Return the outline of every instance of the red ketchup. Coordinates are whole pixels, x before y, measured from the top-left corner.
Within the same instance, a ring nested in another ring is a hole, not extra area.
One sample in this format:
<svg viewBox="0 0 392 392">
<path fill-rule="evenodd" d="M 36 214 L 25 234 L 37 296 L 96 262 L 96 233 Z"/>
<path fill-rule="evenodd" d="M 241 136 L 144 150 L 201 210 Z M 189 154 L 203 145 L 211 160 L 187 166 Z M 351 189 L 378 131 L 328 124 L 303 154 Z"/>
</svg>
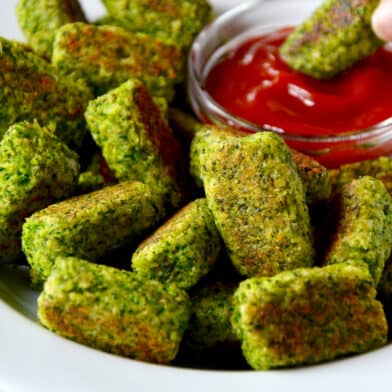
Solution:
<svg viewBox="0 0 392 392">
<path fill-rule="evenodd" d="M 348 70 L 329 80 L 316 80 L 293 70 L 279 58 L 279 47 L 292 29 L 286 28 L 253 39 L 242 44 L 213 66 L 207 78 L 205 87 L 214 100 L 236 116 L 268 128 L 280 129 L 285 135 L 322 136 L 344 134 L 348 132 L 366 129 L 392 117 L 392 53 L 385 48 L 381 48 L 373 55 L 357 63 Z M 345 163 L 374 158 L 381 155 L 390 155 L 392 151 L 392 140 L 375 146 L 371 141 L 367 148 L 360 147 L 349 141 L 331 144 L 327 142 L 312 143 L 286 140 L 291 147 L 307 152 L 326 150 L 315 158 L 330 168 Z"/>
</svg>

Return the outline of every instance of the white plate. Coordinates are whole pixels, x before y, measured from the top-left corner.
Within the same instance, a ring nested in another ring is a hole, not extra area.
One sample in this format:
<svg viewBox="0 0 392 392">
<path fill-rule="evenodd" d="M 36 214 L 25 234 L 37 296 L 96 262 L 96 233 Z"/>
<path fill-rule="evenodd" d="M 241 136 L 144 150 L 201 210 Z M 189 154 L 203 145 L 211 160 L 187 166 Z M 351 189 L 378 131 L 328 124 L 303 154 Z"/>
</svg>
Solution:
<svg viewBox="0 0 392 392">
<path fill-rule="evenodd" d="M 97 351 L 61 338 L 41 327 L 36 321 L 36 299 L 38 294 L 28 288 L 26 271 L 0 268 L 0 391 L 9 392 L 21 391 L 25 392 L 36 391 L 46 392 L 131 391 L 139 392 L 162 391 L 178 392 L 189 391 L 218 391 L 232 392 L 257 390 L 269 392 L 296 391 L 306 392 L 341 391 L 369 391 L 379 389 L 390 390 L 392 369 L 392 346 L 387 346 L 374 352 L 321 365 L 290 370 L 262 372 L 244 371 L 233 372 L 189 370 L 146 364 Z M 21 40 L 22 36 L 16 24 L 14 11 L 16 0 L 0 0 L 0 35 Z M 96 0 L 86 0 L 82 2 L 90 18 L 98 17 L 104 10 Z M 220 12 L 242 2 L 241 0 L 214 0 L 216 11 Z"/>
</svg>

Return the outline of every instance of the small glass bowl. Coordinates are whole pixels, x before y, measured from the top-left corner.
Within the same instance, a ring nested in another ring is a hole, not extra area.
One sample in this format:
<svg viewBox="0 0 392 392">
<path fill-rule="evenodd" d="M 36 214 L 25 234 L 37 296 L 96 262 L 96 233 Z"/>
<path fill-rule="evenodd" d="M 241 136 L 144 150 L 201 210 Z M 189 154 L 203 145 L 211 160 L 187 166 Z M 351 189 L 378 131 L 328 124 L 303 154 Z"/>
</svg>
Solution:
<svg viewBox="0 0 392 392">
<path fill-rule="evenodd" d="M 229 125 L 248 132 L 258 132 L 266 129 L 232 114 L 214 100 L 205 89 L 206 79 L 213 65 L 233 49 L 250 39 L 283 27 L 297 25 L 303 21 L 322 1 L 318 0 L 266 0 L 247 2 L 227 12 L 219 17 L 202 31 L 193 44 L 188 61 L 188 92 L 193 110 L 202 122 Z M 358 130 L 343 134 L 327 136 L 309 136 L 286 134 L 280 129 L 268 129 L 279 133 L 285 140 L 289 146 L 312 156 L 327 167 L 337 167 L 342 164 L 392 155 L 392 118 L 385 121 L 367 129 Z"/>
</svg>

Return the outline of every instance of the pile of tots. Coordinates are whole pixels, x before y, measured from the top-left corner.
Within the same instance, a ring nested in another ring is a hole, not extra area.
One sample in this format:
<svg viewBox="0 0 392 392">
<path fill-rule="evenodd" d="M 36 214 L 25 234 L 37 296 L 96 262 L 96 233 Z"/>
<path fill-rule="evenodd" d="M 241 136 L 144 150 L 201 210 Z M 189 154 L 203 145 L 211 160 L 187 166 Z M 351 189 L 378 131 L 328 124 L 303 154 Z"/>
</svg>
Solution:
<svg viewBox="0 0 392 392">
<path fill-rule="evenodd" d="M 29 45 L 0 38 L 0 256 L 2 263 L 19 264 L 28 261 L 32 286 L 42 290 L 38 300 L 38 321 L 60 335 L 98 349 L 144 361 L 167 364 L 176 359 L 181 346 L 194 350 L 209 350 L 217 345 L 238 344 L 247 363 L 256 370 L 316 363 L 378 348 L 388 341 L 387 311 L 392 298 L 392 262 L 388 262 L 392 246 L 392 161 L 385 157 L 328 170 L 311 158 L 290 149 L 278 135 L 268 132 L 245 134 L 229 128 L 198 124 L 184 109 L 184 87 L 186 59 L 192 41 L 203 26 L 212 20 L 211 6 L 204 0 L 130 1 L 103 0 L 108 15 L 94 24 L 88 23 L 77 0 L 19 0 L 16 13 Z"/>
</svg>

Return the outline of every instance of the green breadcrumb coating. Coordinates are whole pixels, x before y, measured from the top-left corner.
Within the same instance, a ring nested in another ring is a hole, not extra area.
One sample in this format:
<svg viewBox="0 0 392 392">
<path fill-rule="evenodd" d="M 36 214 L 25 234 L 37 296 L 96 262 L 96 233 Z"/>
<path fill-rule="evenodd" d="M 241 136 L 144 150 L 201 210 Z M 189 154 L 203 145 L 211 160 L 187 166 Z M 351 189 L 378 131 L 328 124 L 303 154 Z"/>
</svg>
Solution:
<svg viewBox="0 0 392 392">
<path fill-rule="evenodd" d="M 60 203 L 54 204 L 32 215 L 23 226 L 22 241 L 23 250 L 31 267 L 30 277 L 33 285 L 39 287 L 50 274 L 55 260 L 59 256 L 73 256 L 95 261 L 110 251 L 128 243 L 139 236 L 159 222 L 163 216 L 162 201 L 152 193 L 149 187 L 137 182 L 128 182 L 117 185 L 106 187 L 98 191 L 66 200 Z"/>
<path fill-rule="evenodd" d="M 181 121 L 182 127 L 186 129 L 190 134 L 194 133 L 190 152 L 190 172 L 195 182 L 199 187 L 203 187 L 202 165 L 205 160 L 208 159 L 208 152 L 210 144 L 217 143 L 223 143 L 227 140 L 231 140 L 234 137 L 244 137 L 246 134 L 233 128 L 225 127 L 220 127 L 212 125 L 204 125 L 199 127 L 197 122 L 193 122 L 190 117 L 188 120 L 185 116 L 180 117 L 182 113 L 177 113 L 175 116 Z"/>
<path fill-rule="evenodd" d="M 85 79 L 94 90 L 96 95 L 100 95 L 134 77 L 140 78 L 154 96 L 162 96 L 169 99 L 172 97 L 172 86 L 183 79 L 182 53 L 173 46 L 162 42 L 144 34 L 130 33 L 120 28 L 112 26 L 97 26 L 79 23 L 65 25 L 57 31 L 53 50 L 52 63 L 61 73 L 67 75 L 71 74 L 78 78 Z"/>
<path fill-rule="evenodd" d="M 388 157 L 383 156 L 372 160 L 369 160 L 347 164 L 341 166 L 337 169 L 332 169 L 329 171 L 334 192 L 339 191 L 343 185 L 350 183 L 353 180 L 363 176 L 372 176 L 382 181 L 389 193 L 392 193 L 392 159 Z"/>
<path fill-rule="evenodd" d="M 376 36 L 371 27 L 371 17 L 380 0 L 326 0 L 311 16 L 290 35 L 280 49 L 281 58 L 294 69 L 318 79 L 330 78 L 349 67 L 355 62 L 364 58 L 371 54 L 384 43 Z"/>
<path fill-rule="evenodd" d="M 231 285 L 219 282 L 205 286 L 191 295 L 192 305 L 192 312 L 186 336 L 191 346 L 202 349 L 214 347 L 216 344 L 237 341 L 238 339 L 234 333 L 230 320 L 232 315 L 232 298 L 236 287 Z"/>
<path fill-rule="evenodd" d="M 243 353 L 251 367 L 258 370 L 285 367 L 303 364 L 312 364 L 333 359 L 341 356 L 368 351 L 379 347 L 387 342 L 387 325 L 382 305 L 375 300 L 376 292 L 373 279 L 363 263 L 346 263 L 321 268 L 299 269 L 282 273 L 270 278 L 252 278 L 242 282 L 234 295 L 234 312 L 232 318 L 232 325 L 241 341 Z"/>
<path fill-rule="evenodd" d="M 36 123 L 23 122 L 14 125 L 6 133 L 0 144 L 0 261 L 11 261 L 21 255 L 21 247 L 20 240 L 24 219 L 32 213 L 45 207 L 54 202 L 71 196 L 75 189 L 79 173 L 78 155 L 72 151 L 47 129 L 41 127 Z"/>
<path fill-rule="evenodd" d="M 148 184 L 155 192 L 164 195 L 170 205 L 179 206 L 183 198 L 178 179 L 178 174 L 181 169 L 180 164 L 181 148 L 167 124 L 142 83 L 136 79 L 130 79 L 119 87 L 100 97 L 95 100 L 91 101 L 85 114 L 89 128 L 95 141 L 100 148 L 107 163 L 119 181 L 137 180 Z"/>
<path fill-rule="evenodd" d="M 132 273 L 74 258 L 58 257 L 54 269 L 44 286 L 44 289 L 38 300 L 38 318 L 43 325 L 62 336 L 101 350 L 144 361 L 166 364 L 175 358 L 179 348 L 179 344 L 188 322 L 190 311 L 190 302 L 186 293 L 175 286 L 165 286 L 158 282 L 141 279 Z"/>
<path fill-rule="evenodd" d="M 77 194 L 79 195 L 88 193 L 101 189 L 105 186 L 105 180 L 101 174 L 97 174 L 91 171 L 86 171 L 82 173 L 81 173 L 79 177 L 76 193 Z"/>
<path fill-rule="evenodd" d="M 0 37 L 0 139 L 9 126 L 21 121 L 32 121 L 37 120 L 42 125 L 55 129 L 57 136 L 72 148 L 79 148 L 86 132 L 86 128 L 83 115 L 89 99 L 91 99 L 91 92 L 82 81 L 77 82 L 68 78 L 59 79 L 57 71 L 38 56 L 28 51 L 23 45 Z"/>
<path fill-rule="evenodd" d="M 323 261 L 324 265 L 354 261 L 364 261 L 367 265 L 377 285 L 381 277 L 385 263 L 391 253 L 392 245 L 392 198 L 381 181 L 369 176 L 365 176 L 351 182 L 343 187 L 336 201 L 337 211 L 331 209 L 330 213 L 335 214 L 339 218 L 332 242 L 329 247 Z"/>
<path fill-rule="evenodd" d="M 165 283 L 174 283 L 185 290 L 194 286 L 202 277 L 208 273 L 214 264 L 220 251 L 220 239 L 212 216 L 205 199 L 199 199 L 184 207 L 141 244 L 132 256 L 132 267 L 137 274 L 146 279 L 155 279 Z"/>
<path fill-rule="evenodd" d="M 203 183 L 200 171 L 200 164 L 203 155 L 208 149 L 213 140 L 219 140 L 223 141 L 228 137 L 236 136 L 241 137 L 247 136 L 248 134 L 229 127 L 206 126 L 199 123 L 191 117 L 183 114 L 179 111 L 174 111 L 172 114 L 174 123 L 186 132 L 192 134 L 193 139 L 191 148 L 190 161 L 190 171 L 195 181 L 196 185 L 202 187 Z M 308 205 L 313 204 L 324 200 L 328 200 L 331 194 L 331 183 L 327 169 L 311 157 L 291 149 L 292 158 L 298 169 L 306 194 L 306 198 Z"/>
<path fill-rule="evenodd" d="M 298 168 L 300 176 L 303 182 L 306 193 L 306 199 L 308 204 L 312 204 L 327 200 L 330 198 L 332 191 L 332 187 L 329 175 L 328 169 L 326 168 L 314 159 L 302 153 L 295 150 L 291 150 L 292 157 Z"/>
<path fill-rule="evenodd" d="M 245 137 L 228 137 L 224 140 L 213 140 L 202 157 L 200 170 L 209 207 L 214 216 L 217 227 L 225 244 L 232 263 L 243 276 L 272 276 L 282 271 L 300 267 L 307 267 L 313 264 L 314 251 L 312 245 L 310 219 L 305 197 L 305 191 L 290 152 L 283 139 L 271 132 L 261 132 Z"/>
<path fill-rule="evenodd" d="M 16 12 L 17 18 L 21 29 L 25 35 L 29 43 L 35 52 L 40 55 L 50 59 L 52 54 L 52 48 L 56 30 L 67 23 L 82 21 L 87 21 L 78 0 L 19 0 L 17 5 Z"/>
<path fill-rule="evenodd" d="M 212 8 L 208 1 L 204 0 L 168 0 L 164 1 L 150 0 L 126 0 L 122 1 L 112 0 L 102 0 L 110 15 L 103 23 L 118 25 L 129 31 L 136 32 L 142 32 L 187 50 L 191 45 L 194 39 L 204 26 L 211 21 L 213 17 Z"/>
</svg>

